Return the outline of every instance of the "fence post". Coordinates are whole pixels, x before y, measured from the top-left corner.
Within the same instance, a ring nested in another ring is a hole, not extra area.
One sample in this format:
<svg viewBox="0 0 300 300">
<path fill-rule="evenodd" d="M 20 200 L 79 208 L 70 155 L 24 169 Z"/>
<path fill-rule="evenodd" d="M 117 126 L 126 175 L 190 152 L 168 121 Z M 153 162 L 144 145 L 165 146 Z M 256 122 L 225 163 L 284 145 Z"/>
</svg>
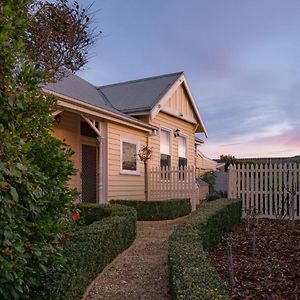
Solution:
<svg viewBox="0 0 300 300">
<path fill-rule="evenodd" d="M 237 192 L 236 187 L 236 169 L 235 165 L 230 165 L 228 169 L 228 199 L 232 199 L 237 197 L 236 192 Z"/>
</svg>

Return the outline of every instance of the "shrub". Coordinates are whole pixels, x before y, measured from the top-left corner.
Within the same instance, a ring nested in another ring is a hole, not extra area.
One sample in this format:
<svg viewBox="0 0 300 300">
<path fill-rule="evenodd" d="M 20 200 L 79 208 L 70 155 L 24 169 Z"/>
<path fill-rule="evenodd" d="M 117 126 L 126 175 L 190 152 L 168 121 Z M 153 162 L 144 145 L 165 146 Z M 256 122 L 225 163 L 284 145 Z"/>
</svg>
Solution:
<svg viewBox="0 0 300 300">
<path fill-rule="evenodd" d="M 138 220 L 142 220 L 147 221 L 175 219 L 176 218 L 187 215 L 191 212 L 191 205 L 189 199 L 173 199 L 165 201 L 147 201 L 125 200 L 112 200 L 109 202 L 116 204 L 124 205 L 128 206 L 133 207 L 137 210 L 137 216 Z"/>
<path fill-rule="evenodd" d="M 71 235 L 70 240 L 64 247 L 62 254 L 67 259 L 67 267 L 60 272 L 50 272 L 43 278 L 44 284 L 43 288 L 34 295 L 33 298 L 40 299 L 66 300 L 81 299 L 84 292 L 87 287 L 96 276 L 120 253 L 130 246 L 135 239 L 136 231 L 136 211 L 132 208 L 114 205 L 114 206 L 107 205 L 103 206 L 89 205 L 81 205 L 81 215 L 91 221 L 93 216 L 94 222 L 87 226 L 83 226 Z M 96 217 L 99 217 L 99 222 Z"/>
<path fill-rule="evenodd" d="M 189 300 L 204 299 L 226 299 L 226 290 L 224 285 L 216 271 L 210 264 L 208 256 L 204 250 L 213 246 L 219 242 L 224 232 L 228 231 L 234 224 L 238 222 L 241 216 L 241 201 L 237 200 L 221 199 L 203 204 L 200 209 L 192 213 L 188 218 L 185 223 L 178 225 L 169 240 L 169 257 L 170 283 L 173 299 L 185 299 Z"/>
<path fill-rule="evenodd" d="M 104 218 L 111 216 L 122 216 L 126 215 L 135 217 L 136 219 L 136 211 L 129 207 L 124 206 L 115 204 L 110 205 L 110 204 L 105 205 L 91 204 L 80 204 L 79 207 L 81 218 L 82 219 L 84 224 L 88 225 L 96 221 L 102 220 Z"/>
</svg>

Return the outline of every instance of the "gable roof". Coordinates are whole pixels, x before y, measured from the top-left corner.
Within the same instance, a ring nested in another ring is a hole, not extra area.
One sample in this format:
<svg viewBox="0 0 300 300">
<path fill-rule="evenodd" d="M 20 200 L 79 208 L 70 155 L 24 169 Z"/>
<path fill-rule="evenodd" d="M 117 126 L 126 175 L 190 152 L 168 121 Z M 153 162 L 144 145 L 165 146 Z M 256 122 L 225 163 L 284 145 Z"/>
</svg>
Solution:
<svg viewBox="0 0 300 300">
<path fill-rule="evenodd" d="M 168 74 L 146 78 L 124 82 L 108 85 L 98 87 L 98 90 L 107 98 L 114 108 L 125 113 L 148 111 L 150 111 L 165 94 L 176 81 L 184 72 L 178 72 L 176 73 Z"/>
<path fill-rule="evenodd" d="M 73 73 L 69 73 L 67 76 L 56 82 L 47 84 L 41 86 L 42 90 L 45 92 L 66 100 L 70 100 L 79 104 L 84 104 L 90 108 L 94 108 L 106 113 L 112 115 L 116 117 L 120 120 L 128 121 L 130 123 L 138 125 L 138 126 L 153 130 L 158 129 L 154 126 L 146 123 L 122 112 L 115 109 L 102 93 L 99 92 L 96 87 L 91 84 Z"/>
<path fill-rule="evenodd" d="M 112 107 L 111 103 L 101 94 L 97 91 L 96 87 L 91 84 L 85 80 L 76 75 L 70 72 L 67 76 L 58 81 L 54 83 L 50 83 L 43 86 L 44 89 L 63 95 L 67 96 L 101 108 L 112 110 L 116 112 L 118 111 Z"/>
</svg>

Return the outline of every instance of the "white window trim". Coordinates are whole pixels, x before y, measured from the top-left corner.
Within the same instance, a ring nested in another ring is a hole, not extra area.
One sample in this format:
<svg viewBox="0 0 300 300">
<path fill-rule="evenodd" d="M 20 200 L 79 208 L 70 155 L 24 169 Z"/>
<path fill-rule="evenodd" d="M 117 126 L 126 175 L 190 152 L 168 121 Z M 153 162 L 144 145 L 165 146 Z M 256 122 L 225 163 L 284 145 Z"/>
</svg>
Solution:
<svg viewBox="0 0 300 300">
<path fill-rule="evenodd" d="M 172 164 L 173 148 L 173 131 L 170 129 L 165 127 L 161 127 L 159 131 L 159 136 L 160 138 L 160 134 L 161 130 L 168 131 L 170 134 L 170 150 L 171 162 L 171 166 Z M 160 139 L 159 145 L 161 145 L 161 141 Z M 160 154 L 162 154 L 161 152 L 161 148 L 160 150 Z"/>
<path fill-rule="evenodd" d="M 185 138 L 186 142 L 186 157 L 188 163 L 189 151 L 189 146 L 188 148 L 189 142 L 188 144 L 189 139 L 188 135 L 181 133 L 178 135 L 184 138 Z M 180 156 L 179 155 L 179 142 L 178 145 L 178 160 Z"/>
<path fill-rule="evenodd" d="M 138 139 L 123 137 L 121 137 L 120 142 L 120 174 L 130 175 L 134 175 L 137 176 L 141 175 L 140 170 L 140 162 L 137 155 L 136 159 L 136 162 L 137 170 L 124 170 L 123 167 L 123 142 L 131 143 L 136 145 L 136 154 L 138 154 L 138 152 L 140 148 L 140 142 Z"/>
</svg>

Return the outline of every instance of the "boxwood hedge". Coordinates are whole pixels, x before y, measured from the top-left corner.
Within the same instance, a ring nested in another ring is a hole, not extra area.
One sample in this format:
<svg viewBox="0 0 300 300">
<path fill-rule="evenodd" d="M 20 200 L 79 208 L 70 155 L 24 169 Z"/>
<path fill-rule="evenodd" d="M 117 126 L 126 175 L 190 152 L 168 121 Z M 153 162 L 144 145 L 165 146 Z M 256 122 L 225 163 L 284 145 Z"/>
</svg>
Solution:
<svg viewBox="0 0 300 300">
<path fill-rule="evenodd" d="M 110 203 L 118 204 L 133 207 L 137 210 L 137 219 L 146 221 L 163 220 L 174 219 L 183 216 L 188 215 L 191 211 L 191 205 L 189 199 L 170 199 L 172 200 L 160 201 L 148 201 L 126 200 L 111 200 Z"/>
<path fill-rule="evenodd" d="M 242 208 L 241 201 L 237 200 L 220 199 L 215 201 L 203 204 L 200 209 L 192 213 L 183 224 L 178 225 L 169 240 L 169 258 L 168 258 L 170 273 L 170 283 L 173 299 L 184 299 L 188 300 L 205 299 L 227 299 L 225 286 L 216 271 L 210 264 L 208 256 L 205 250 L 217 244 L 224 233 L 240 220 Z"/>
<path fill-rule="evenodd" d="M 50 269 L 44 279 L 44 286 L 31 298 L 36 299 L 71 300 L 81 299 L 84 292 L 87 287 L 96 276 L 120 253 L 130 246 L 135 239 L 136 231 L 136 212 L 133 208 L 116 205 L 107 205 L 103 206 L 95 205 L 85 205 L 81 207 L 81 216 L 89 225 L 80 227 L 80 229 L 75 231 L 70 237 L 70 241 L 64 246 L 62 254 L 65 258 L 67 267 L 63 268 L 60 273 L 52 273 Z"/>
</svg>

